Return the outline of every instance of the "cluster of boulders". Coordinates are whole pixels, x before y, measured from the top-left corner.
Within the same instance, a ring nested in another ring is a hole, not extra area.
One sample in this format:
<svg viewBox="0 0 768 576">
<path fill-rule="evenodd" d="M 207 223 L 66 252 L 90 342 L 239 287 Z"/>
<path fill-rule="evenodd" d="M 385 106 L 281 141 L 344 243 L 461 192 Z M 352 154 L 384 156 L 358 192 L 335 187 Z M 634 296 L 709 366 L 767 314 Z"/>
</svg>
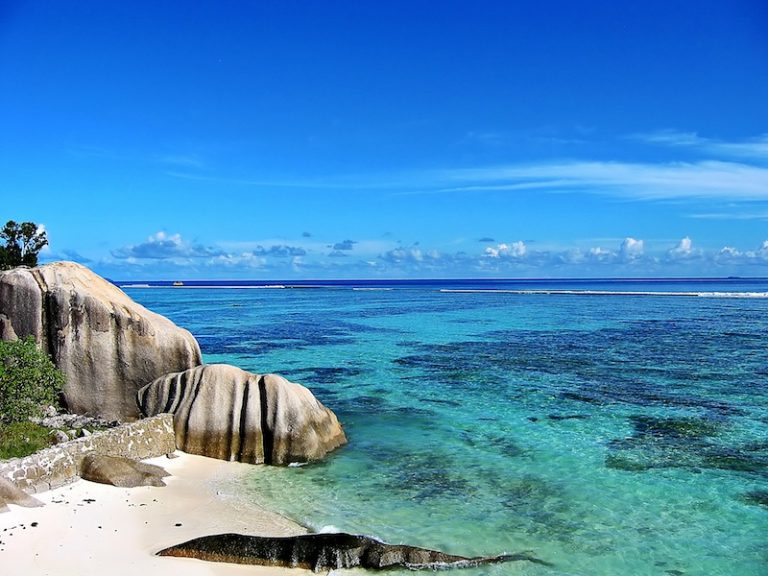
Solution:
<svg viewBox="0 0 768 576">
<path fill-rule="evenodd" d="M 33 336 L 41 348 L 49 354 L 66 379 L 63 395 L 68 412 L 109 421 L 128 421 L 160 413 L 173 413 L 178 447 L 187 452 L 224 459 L 255 463 L 284 464 L 316 460 L 347 441 L 336 416 L 319 402 L 306 388 L 275 375 L 253 375 L 230 365 L 202 365 L 201 349 L 191 333 L 135 302 L 120 289 L 83 266 L 70 262 L 58 262 L 34 268 L 19 268 L 0 273 L 0 340 Z"/>
</svg>

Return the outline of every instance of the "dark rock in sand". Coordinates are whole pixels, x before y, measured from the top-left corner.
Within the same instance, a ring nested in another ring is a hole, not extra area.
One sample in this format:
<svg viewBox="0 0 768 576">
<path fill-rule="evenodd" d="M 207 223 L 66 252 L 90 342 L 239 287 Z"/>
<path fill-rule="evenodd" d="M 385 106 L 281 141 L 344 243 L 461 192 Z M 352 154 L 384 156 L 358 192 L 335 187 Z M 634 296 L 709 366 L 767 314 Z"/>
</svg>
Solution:
<svg viewBox="0 0 768 576">
<path fill-rule="evenodd" d="M 13 504 L 24 507 L 38 507 L 43 506 L 43 503 L 19 488 L 8 479 L 0 477 L 0 512 L 8 511 L 7 504 Z"/>
<path fill-rule="evenodd" d="M 149 416 L 165 412 L 174 414 L 174 426 L 178 448 L 186 452 L 226 460 L 283 465 L 318 460 L 337 447 L 347 442 L 344 432 L 335 415 L 318 401 L 306 387 L 290 382 L 275 374 L 260 375 L 250 373 L 229 365 L 207 365 L 162 377 L 142 388 L 136 396 L 142 413 Z"/>
<path fill-rule="evenodd" d="M 83 460 L 78 474 L 85 480 L 121 487 L 153 486 L 160 487 L 166 485 L 162 478 L 169 476 L 169 473 L 159 466 L 148 464 L 128 458 L 95 454 L 89 454 Z"/>
<path fill-rule="evenodd" d="M 311 569 L 315 572 L 346 568 L 383 569 L 397 567 L 413 569 L 434 569 L 461 568 L 512 561 L 526 561 L 549 566 L 549 564 L 526 553 L 488 557 L 469 558 L 406 545 L 393 545 L 384 543 L 369 537 L 340 533 L 327 534 L 313 534 L 289 537 L 265 537 L 230 534 L 213 535 L 194 539 L 158 552 L 158 556 L 186 557 L 212 561 L 242 564 Z"/>
</svg>

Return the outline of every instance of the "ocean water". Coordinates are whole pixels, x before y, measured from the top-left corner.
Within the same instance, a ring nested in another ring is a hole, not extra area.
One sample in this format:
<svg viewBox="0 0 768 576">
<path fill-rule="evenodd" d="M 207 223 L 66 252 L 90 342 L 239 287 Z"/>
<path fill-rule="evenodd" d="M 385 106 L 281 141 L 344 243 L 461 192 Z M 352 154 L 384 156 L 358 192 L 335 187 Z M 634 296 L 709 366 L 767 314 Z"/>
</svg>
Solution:
<svg viewBox="0 0 768 576">
<path fill-rule="evenodd" d="M 274 509 L 318 531 L 326 527 L 473 556 L 528 551 L 553 566 L 517 562 L 461 571 L 468 575 L 570 575 L 765 576 L 768 572 L 768 297 L 768 280 L 531 282 L 473 281 L 333 283 L 310 289 L 246 289 L 199 283 L 196 289 L 126 287 L 129 296 L 191 330 L 200 342 L 206 362 L 228 362 L 257 373 L 276 372 L 305 385 L 341 419 L 350 442 L 323 462 L 289 468 L 255 467 L 247 483 L 235 487 L 241 497 Z"/>
</svg>

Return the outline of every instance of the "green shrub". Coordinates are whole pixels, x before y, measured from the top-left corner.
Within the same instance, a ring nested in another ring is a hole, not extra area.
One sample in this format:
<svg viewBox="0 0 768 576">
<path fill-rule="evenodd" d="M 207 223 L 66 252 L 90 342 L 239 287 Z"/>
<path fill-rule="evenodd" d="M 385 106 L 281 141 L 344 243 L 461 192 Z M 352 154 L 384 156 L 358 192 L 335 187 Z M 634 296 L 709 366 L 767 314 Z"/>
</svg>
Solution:
<svg viewBox="0 0 768 576">
<path fill-rule="evenodd" d="M 0 341 L 0 421 L 7 423 L 20 422 L 36 416 L 41 416 L 45 407 L 58 404 L 58 392 L 63 388 L 64 376 L 53 364 L 49 357 L 37 347 L 34 340 L 31 336 L 23 340 Z"/>
<path fill-rule="evenodd" d="M 42 449 L 49 447 L 52 443 L 52 438 L 51 430 L 42 426 L 28 421 L 4 425 L 0 425 L 0 459 L 20 458 L 34 453 Z"/>
</svg>

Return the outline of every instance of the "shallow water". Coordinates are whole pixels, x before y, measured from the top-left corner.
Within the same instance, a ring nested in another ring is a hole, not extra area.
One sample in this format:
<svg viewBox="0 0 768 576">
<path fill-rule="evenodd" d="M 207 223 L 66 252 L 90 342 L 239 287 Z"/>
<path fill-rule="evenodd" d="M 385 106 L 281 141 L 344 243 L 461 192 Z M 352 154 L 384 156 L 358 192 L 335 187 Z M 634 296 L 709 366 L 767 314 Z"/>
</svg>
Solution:
<svg viewBox="0 0 768 576">
<path fill-rule="evenodd" d="M 348 286 L 314 290 L 128 289 L 130 296 L 190 329 L 200 342 L 206 362 L 228 362 L 258 373 L 278 372 L 309 387 L 342 421 L 351 443 L 322 463 L 290 468 L 256 467 L 242 494 L 318 530 L 327 526 L 465 555 L 492 555 L 529 550 L 555 567 L 516 563 L 468 570 L 462 574 L 592 575 L 763 575 L 768 573 L 768 383 L 768 299 L 740 298 L 445 292 L 446 285 L 393 285 L 391 290 L 352 290 Z M 768 283 L 743 285 L 687 282 L 671 286 L 671 291 L 765 293 Z M 625 291 L 628 284 L 606 284 L 600 290 Z"/>
</svg>

